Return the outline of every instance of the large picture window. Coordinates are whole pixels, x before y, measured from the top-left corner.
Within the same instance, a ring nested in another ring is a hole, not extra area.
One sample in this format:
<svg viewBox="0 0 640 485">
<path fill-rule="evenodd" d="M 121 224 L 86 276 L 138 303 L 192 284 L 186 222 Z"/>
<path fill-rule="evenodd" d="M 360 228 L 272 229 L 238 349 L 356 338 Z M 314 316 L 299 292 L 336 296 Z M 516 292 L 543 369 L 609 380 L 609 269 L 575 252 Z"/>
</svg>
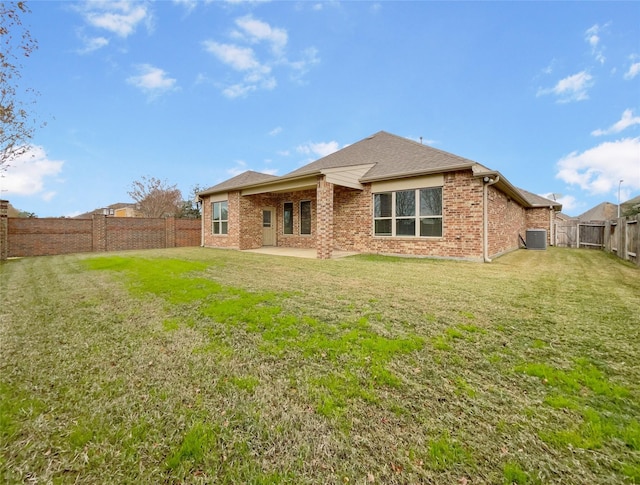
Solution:
<svg viewBox="0 0 640 485">
<path fill-rule="evenodd" d="M 228 234 L 228 201 L 224 201 L 220 202 L 212 202 L 212 233 L 219 235 L 224 235 Z"/>
<path fill-rule="evenodd" d="M 374 235 L 379 236 L 397 236 L 442 237 L 442 187 L 435 187 L 380 193 L 374 194 Z"/>
<path fill-rule="evenodd" d="M 311 201 L 300 201 L 300 234 L 305 235 L 311 235 Z"/>
<path fill-rule="evenodd" d="M 293 234 L 293 202 L 285 202 L 283 208 L 283 234 Z"/>
</svg>

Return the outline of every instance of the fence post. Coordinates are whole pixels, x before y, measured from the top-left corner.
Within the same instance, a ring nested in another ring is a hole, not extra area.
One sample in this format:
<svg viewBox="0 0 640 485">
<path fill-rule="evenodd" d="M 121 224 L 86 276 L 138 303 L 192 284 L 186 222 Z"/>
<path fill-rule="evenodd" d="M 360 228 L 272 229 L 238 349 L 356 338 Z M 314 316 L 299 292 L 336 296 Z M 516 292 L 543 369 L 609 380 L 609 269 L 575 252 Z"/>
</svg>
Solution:
<svg viewBox="0 0 640 485">
<path fill-rule="evenodd" d="M 175 217 L 167 217 L 165 220 L 165 248 L 171 248 L 176 247 L 176 228 Z"/>
<path fill-rule="evenodd" d="M 8 257 L 8 201 L 4 200 L 0 200 L 0 261 L 6 260 Z"/>
<path fill-rule="evenodd" d="M 107 226 L 106 215 L 98 214 L 94 214 L 92 217 L 92 244 L 94 252 L 105 252 L 107 249 Z"/>
<path fill-rule="evenodd" d="M 618 218 L 619 235 L 618 244 L 618 257 L 625 260 L 629 259 L 627 252 L 628 248 L 627 247 L 627 224 L 626 217 Z"/>
</svg>

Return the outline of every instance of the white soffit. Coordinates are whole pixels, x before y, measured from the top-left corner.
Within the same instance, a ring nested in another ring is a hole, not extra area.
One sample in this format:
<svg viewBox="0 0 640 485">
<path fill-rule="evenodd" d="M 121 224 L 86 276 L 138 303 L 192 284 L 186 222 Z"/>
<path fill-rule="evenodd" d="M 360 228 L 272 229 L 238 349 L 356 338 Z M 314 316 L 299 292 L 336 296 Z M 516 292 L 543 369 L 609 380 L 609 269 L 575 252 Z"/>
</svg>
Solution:
<svg viewBox="0 0 640 485">
<path fill-rule="evenodd" d="M 363 185 L 358 180 L 371 169 L 376 164 L 367 164 L 365 165 L 361 165 L 328 169 L 321 170 L 321 173 L 326 176 L 326 181 L 335 185 L 343 186 L 361 190 L 363 189 Z"/>
<path fill-rule="evenodd" d="M 444 185 L 444 174 L 436 174 L 409 178 L 397 179 L 385 181 L 373 182 L 372 185 L 372 192 L 374 193 L 414 189 L 436 187 L 440 187 Z"/>
</svg>

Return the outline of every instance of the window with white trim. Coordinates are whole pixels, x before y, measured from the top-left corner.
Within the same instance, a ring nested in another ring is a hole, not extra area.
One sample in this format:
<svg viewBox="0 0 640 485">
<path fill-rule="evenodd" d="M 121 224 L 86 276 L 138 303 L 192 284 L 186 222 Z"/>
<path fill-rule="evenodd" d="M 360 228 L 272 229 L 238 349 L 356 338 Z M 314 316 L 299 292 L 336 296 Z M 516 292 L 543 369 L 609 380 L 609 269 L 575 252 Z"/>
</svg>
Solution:
<svg viewBox="0 0 640 485">
<path fill-rule="evenodd" d="M 407 237 L 442 237 L 442 187 L 432 187 L 419 189 L 403 190 L 373 194 L 374 222 L 374 236 Z"/>
<path fill-rule="evenodd" d="M 228 234 L 228 201 L 223 201 L 219 202 L 211 202 L 212 216 L 212 233 L 215 235 L 224 235 Z"/>
</svg>

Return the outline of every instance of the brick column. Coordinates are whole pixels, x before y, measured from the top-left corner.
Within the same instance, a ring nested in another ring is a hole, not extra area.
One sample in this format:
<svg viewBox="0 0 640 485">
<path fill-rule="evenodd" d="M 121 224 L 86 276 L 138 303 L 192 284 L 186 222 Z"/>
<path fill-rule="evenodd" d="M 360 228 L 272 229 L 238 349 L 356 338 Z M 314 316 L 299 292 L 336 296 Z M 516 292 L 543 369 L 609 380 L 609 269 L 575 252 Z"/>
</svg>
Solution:
<svg viewBox="0 0 640 485">
<path fill-rule="evenodd" d="M 333 198 L 334 188 L 332 183 L 327 182 L 325 177 L 323 176 L 318 178 L 316 199 L 317 201 L 317 222 L 316 226 L 317 234 L 316 240 L 317 252 L 317 258 L 322 259 L 331 259 L 334 242 L 333 228 L 334 224 Z"/>
<path fill-rule="evenodd" d="M 171 248 L 176 247 L 176 228 L 175 217 L 167 217 L 165 220 L 165 248 Z"/>
<path fill-rule="evenodd" d="M 107 215 L 97 214 L 99 215 L 94 214 L 92 218 L 92 246 L 94 252 L 103 252 L 107 251 Z"/>
<path fill-rule="evenodd" d="M 8 259 L 8 201 L 4 200 L 0 200 L 0 261 Z"/>
</svg>

